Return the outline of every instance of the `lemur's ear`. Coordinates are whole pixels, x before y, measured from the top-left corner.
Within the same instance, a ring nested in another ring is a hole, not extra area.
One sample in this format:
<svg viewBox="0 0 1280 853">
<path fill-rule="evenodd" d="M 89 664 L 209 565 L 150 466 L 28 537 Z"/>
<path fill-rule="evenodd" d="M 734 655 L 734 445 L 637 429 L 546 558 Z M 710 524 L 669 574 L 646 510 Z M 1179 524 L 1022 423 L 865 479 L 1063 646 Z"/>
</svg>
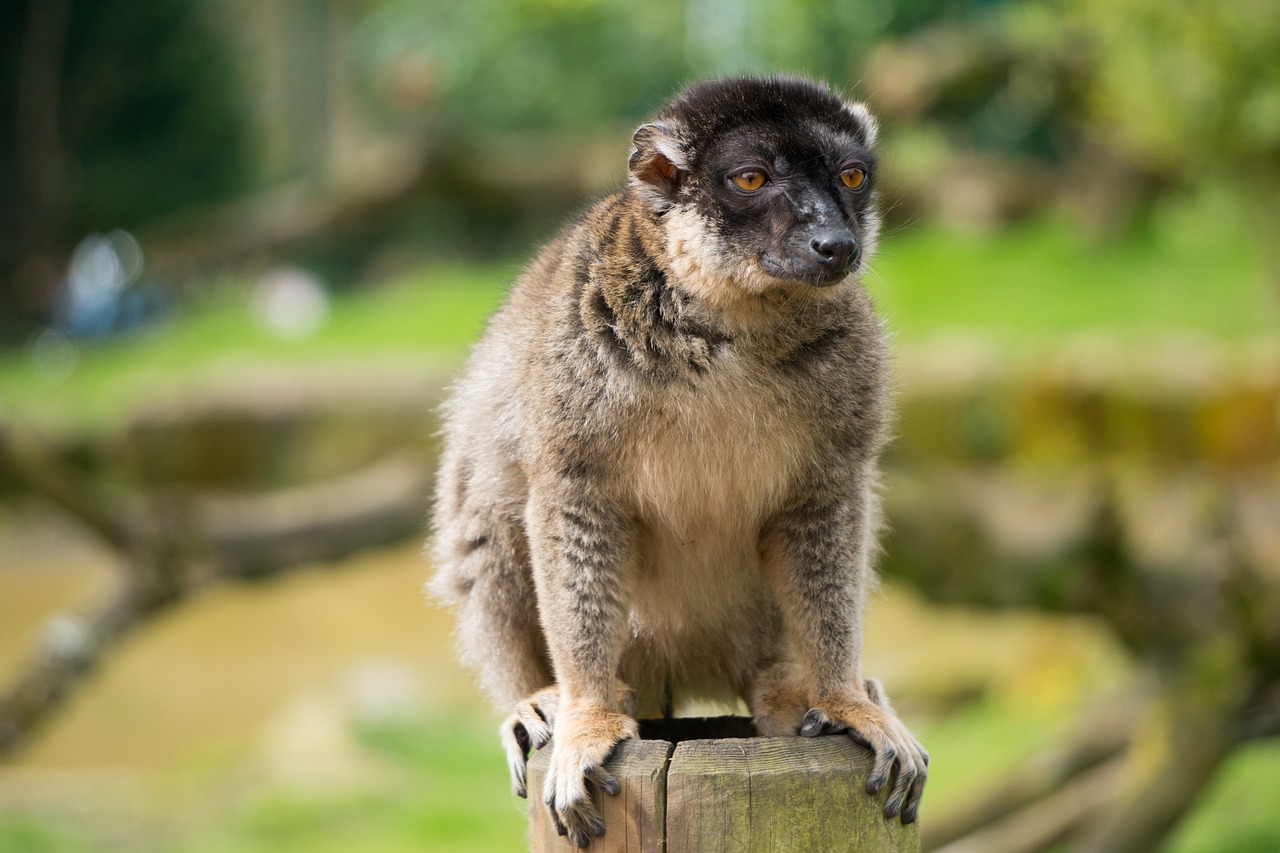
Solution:
<svg viewBox="0 0 1280 853">
<path fill-rule="evenodd" d="M 845 101 L 844 106 L 845 111 L 856 120 L 863 130 L 863 144 L 869 147 L 875 143 L 878 135 L 878 122 L 863 102 Z"/>
<path fill-rule="evenodd" d="M 654 123 L 641 126 L 633 136 L 634 149 L 629 158 L 628 165 L 633 179 L 654 188 L 667 200 L 674 200 L 688 167 L 688 156 L 685 143 L 680 139 L 678 128 L 672 125 Z"/>
</svg>

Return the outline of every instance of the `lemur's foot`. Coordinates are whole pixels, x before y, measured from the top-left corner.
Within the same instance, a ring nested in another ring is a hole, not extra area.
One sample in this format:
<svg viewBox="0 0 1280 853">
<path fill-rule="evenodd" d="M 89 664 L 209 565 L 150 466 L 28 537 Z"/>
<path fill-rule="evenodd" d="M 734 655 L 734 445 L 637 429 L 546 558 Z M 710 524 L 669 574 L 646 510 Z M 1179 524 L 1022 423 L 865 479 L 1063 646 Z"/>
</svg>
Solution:
<svg viewBox="0 0 1280 853">
<path fill-rule="evenodd" d="M 550 741 L 559 704 L 559 691 L 554 686 L 539 691 L 518 703 L 514 713 L 502 723 L 499 730 L 500 738 L 506 756 L 513 789 L 517 795 L 523 798 L 527 797 L 526 764 L 531 749 L 539 749 Z"/>
<path fill-rule="evenodd" d="M 873 751 L 875 759 L 867 784 L 868 794 L 878 793 L 893 775 L 894 782 L 883 812 L 886 818 L 900 817 L 902 823 L 909 824 L 916 820 L 927 776 L 929 757 L 927 753 L 890 709 L 879 683 L 869 679 L 865 685 L 866 697 L 853 696 L 825 700 L 806 714 L 800 730 L 802 736 L 812 737 L 823 734 L 845 733 L 855 741 Z"/>
<path fill-rule="evenodd" d="M 603 836 L 605 829 L 604 820 L 591 801 L 591 785 L 610 796 L 620 792 L 619 782 L 604 769 L 605 764 L 620 741 L 638 737 L 638 726 L 634 719 L 624 714 L 599 708 L 564 709 L 556 721 L 553 751 L 544 786 L 543 797 L 557 831 L 578 848 L 587 848 L 591 838 Z"/>
</svg>

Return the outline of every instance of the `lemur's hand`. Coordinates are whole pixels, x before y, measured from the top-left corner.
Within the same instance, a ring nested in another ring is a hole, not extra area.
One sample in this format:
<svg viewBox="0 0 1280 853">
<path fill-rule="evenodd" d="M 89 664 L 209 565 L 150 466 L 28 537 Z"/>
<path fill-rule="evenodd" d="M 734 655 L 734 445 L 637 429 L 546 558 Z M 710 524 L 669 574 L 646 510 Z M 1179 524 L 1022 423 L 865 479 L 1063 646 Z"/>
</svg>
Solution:
<svg viewBox="0 0 1280 853">
<path fill-rule="evenodd" d="M 894 782 L 884 808 L 885 818 L 900 816 L 902 823 L 909 824 L 916 820 L 927 776 L 929 755 L 890 709 L 878 682 L 867 680 L 866 695 L 826 700 L 806 714 L 800 730 L 802 736 L 810 737 L 826 734 L 843 733 L 874 752 L 875 760 L 867 785 L 868 794 L 877 794 L 893 776 Z"/>
<path fill-rule="evenodd" d="M 638 737 L 638 726 L 634 719 L 622 713 L 594 707 L 561 708 L 555 723 L 551 759 L 544 786 L 543 797 L 557 831 L 578 848 L 587 848 L 591 837 L 603 836 L 605 829 L 603 818 L 592 804 L 589 785 L 612 796 L 620 792 L 620 784 L 603 768 L 618 742 Z"/>
</svg>

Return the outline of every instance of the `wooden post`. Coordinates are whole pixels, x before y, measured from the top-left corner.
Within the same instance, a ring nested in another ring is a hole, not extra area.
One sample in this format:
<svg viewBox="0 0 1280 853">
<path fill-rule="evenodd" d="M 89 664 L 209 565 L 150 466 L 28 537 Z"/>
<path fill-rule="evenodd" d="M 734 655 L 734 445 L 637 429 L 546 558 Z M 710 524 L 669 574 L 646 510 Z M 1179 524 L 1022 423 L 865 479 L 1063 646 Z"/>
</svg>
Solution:
<svg viewBox="0 0 1280 853">
<path fill-rule="evenodd" d="M 641 739 L 620 744 L 608 767 L 623 786 L 617 798 L 595 792 L 594 799 L 606 821 L 606 836 L 592 841 L 590 853 L 774 853 L 826 851 L 892 853 L 918 853 L 920 846 L 918 824 L 903 826 L 898 819 L 886 820 L 882 813 L 889 786 L 873 797 L 864 791 L 872 763 L 871 753 L 845 736 L 754 738 L 749 721 L 739 718 L 641 721 Z M 531 853 L 571 853 L 576 849 L 557 834 L 539 796 L 553 744 L 531 757 L 529 765 Z"/>
</svg>

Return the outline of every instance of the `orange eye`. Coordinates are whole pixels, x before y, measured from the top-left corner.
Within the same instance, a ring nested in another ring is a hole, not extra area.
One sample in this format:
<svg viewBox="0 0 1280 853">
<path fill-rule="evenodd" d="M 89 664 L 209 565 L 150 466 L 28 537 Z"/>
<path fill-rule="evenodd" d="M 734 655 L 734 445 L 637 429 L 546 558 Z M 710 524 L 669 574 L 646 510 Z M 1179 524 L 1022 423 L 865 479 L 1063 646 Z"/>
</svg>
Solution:
<svg viewBox="0 0 1280 853">
<path fill-rule="evenodd" d="M 851 189 L 858 189 L 864 186 L 867 176 L 865 171 L 860 168 L 854 168 L 843 171 L 840 175 L 841 180 L 844 185 Z"/>
<path fill-rule="evenodd" d="M 762 173 L 750 171 L 731 176 L 731 181 L 740 189 L 747 192 L 753 192 L 761 188 L 767 180 Z"/>
</svg>

